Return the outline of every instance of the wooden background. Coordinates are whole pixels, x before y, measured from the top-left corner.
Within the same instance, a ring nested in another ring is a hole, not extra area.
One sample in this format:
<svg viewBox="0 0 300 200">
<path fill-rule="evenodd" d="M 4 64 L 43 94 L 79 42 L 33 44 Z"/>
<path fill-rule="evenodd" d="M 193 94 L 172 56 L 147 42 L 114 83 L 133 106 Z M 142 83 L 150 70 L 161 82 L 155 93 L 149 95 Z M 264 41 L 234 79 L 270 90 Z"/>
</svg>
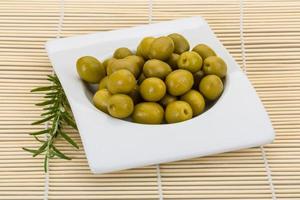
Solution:
<svg viewBox="0 0 300 200">
<path fill-rule="evenodd" d="M 160 165 L 163 199 L 249 199 L 275 200 L 300 199 L 300 0 L 241 0 L 192 0 L 188 1 L 178 0 L 64 0 L 0 0 L 0 199 L 86 199 L 159 199 L 156 166 L 151 166 L 102 175 L 92 175 L 89 170 L 78 133 L 73 131 L 72 135 L 80 145 L 80 150 L 74 150 L 65 143 L 61 143 L 59 148 L 72 157 L 73 161 L 55 160 L 50 161 L 50 170 L 48 174 L 43 173 L 43 158 L 33 158 L 20 147 L 34 147 L 38 145 L 28 133 L 43 128 L 43 126 L 30 126 L 31 121 L 39 119 L 40 109 L 33 104 L 40 101 L 41 95 L 28 93 L 31 88 L 46 84 L 45 76 L 51 73 L 52 69 L 44 48 L 45 41 L 58 36 L 59 19 L 63 7 L 64 13 L 60 34 L 63 37 L 127 27 L 149 23 L 149 16 L 153 23 L 182 17 L 199 15 L 205 18 L 218 37 L 245 71 L 258 93 L 269 114 L 277 134 L 275 142 L 264 147 L 271 174 L 272 182 L 268 181 L 268 175 L 262 154 L 262 148 L 254 148 L 207 157 L 164 164 Z M 273 191 L 270 186 L 271 182 L 275 186 Z"/>
</svg>

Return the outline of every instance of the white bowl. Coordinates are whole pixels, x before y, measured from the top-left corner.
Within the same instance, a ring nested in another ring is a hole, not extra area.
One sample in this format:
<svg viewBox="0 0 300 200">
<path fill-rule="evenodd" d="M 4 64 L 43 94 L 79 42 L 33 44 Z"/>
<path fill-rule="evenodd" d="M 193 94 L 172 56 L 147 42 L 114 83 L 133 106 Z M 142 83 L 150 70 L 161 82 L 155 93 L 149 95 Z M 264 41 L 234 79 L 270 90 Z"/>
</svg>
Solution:
<svg viewBox="0 0 300 200">
<path fill-rule="evenodd" d="M 204 19 L 197 17 L 189 18 L 130 28 L 61 39 L 57 39 L 47 42 L 46 47 L 51 62 L 62 84 L 71 106 L 82 140 L 91 171 L 95 173 L 102 173 L 160 163 L 203 156 L 257 146 L 271 142 L 274 137 L 274 132 L 268 116 L 261 102 L 246 76 L 242 72 L 237 64 L 213 33 Z M 91 102 L 91 95 L 77 74 L 76 69 L 76 61 L 79 57 L 87 55 L 94 56 L 101 60 L 111 55 L 115 49 L 122 46 L 135 49 L 142 37 L 149 36 L 160 36 L 174 32 L 182 33 L 189 41 L 192 47 L 199 43 L 205 43 L 212 47 L 218 55 L 224 59 L 228 67 L 228 73 L 224 91 L 222 95 L 213 107 L 201 115 L 190 120 L 176 124 L 148 125 L 138 124 L 113 118 L 96 109 Z"/>
</svg>

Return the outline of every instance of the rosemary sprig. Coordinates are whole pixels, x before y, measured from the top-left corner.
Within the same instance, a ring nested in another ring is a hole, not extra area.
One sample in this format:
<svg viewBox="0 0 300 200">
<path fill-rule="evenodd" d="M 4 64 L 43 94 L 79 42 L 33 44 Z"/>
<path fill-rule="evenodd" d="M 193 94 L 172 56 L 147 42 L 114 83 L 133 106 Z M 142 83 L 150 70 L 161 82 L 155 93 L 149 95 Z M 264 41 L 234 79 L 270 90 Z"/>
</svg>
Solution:
<svg viewBox="0 0 300 200">
<path fill-rule="evenodd" d="M 42 106 L 44 111 L 41 115 L 43 119 L 33 122 L 32 125 L 38 125 L 44 123 L 48 124 L 45 129 L 36 132 L 30 133 L 37 141 L 41 143 L 40 147 L 37 149 L 33 149 L 23 148 L 24 150 L 29 152 L 33 154 L 33 158 L 41 154 L 44 154 L 44 169 L 46 173 L 48 169 L 48 160 L 52 158 L 57 157 L 63 159 L 70 160 L 71 158 L 67 156 L 59 150 L 55 145 L 56 141 L 61 137 L 74 147 L 78 149 L 79 148 L 77 144 L 63 129 L 65 125 L 68 125 L 76 129 L 77 129 L 76 124 L 72 115 L 69 103 L 66 97 L 63 89 L 56 75 L 53 76 L 49 75 L 47 79 L 51 84 L 50 86 L 40 87 L 31 90 L 31 92 L 40 92 L 44 93 L 44 101 L 35 105 L 38 106 Z M 44 135 L 44 139 L 40 138 Z"/>
</svg>

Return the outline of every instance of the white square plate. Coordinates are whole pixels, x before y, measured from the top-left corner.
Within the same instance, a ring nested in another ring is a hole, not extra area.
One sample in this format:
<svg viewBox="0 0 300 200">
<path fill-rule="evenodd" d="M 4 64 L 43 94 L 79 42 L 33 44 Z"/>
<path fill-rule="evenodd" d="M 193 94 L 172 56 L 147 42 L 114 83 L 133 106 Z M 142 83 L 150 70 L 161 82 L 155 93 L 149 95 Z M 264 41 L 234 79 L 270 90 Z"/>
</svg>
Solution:
<svg viewBox="0 0 300 200">
<path fill-rule="evenodd" d="M 47 52 L 55 70 L 62 84 L 73 111 L 84 146 L 90 168 L 95 173 L 103 173 L 136 167 L 191 158 L 257 146 L 271 142 L 274 137 L 274 132 L 267 114 L 254 89 L 247 78 L 241 71 L 238 65 L 216 37 L 209 27 L 205 20 L 199 17 L 194 17 L 119 30 L 98 33 L 49 41 L 46 45 Z M 115 119 L 97 110 L 91 102 L 91 95 L 76 73 L 76 61 L 79 57 L 87 55 L 94 56 L 101 60 L 111 55 L 116 48 L 124 46 L 134 50 L 143 36 L 160 36 L 175 32 L 181 33 L 188 39 L 192 47 L 199 43 L 205 43 L 212 47 L 220 57 L 224 59 L 228 66 L 228 73 L 224 91 L 221 97 L 213 107 L 198 117 L 181 123 L 158 125 L 146 125 Z"/>
</svg>

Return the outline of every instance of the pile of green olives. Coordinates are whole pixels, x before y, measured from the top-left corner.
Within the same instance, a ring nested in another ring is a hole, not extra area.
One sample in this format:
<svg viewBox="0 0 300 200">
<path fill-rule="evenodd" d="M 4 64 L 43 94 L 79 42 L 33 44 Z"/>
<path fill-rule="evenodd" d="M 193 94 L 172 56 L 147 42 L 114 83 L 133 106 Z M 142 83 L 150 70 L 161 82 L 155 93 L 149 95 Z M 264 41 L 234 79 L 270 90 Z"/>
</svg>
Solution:
<svg viewBox="0 0 300 200">
<path fill-rule="evenodd" d="M 146 37 L 141 40 L 135 52 L 124 46 L 115 50 L 112 57 L 106 59 L 102 62 L 91 56 L 85 56 L 78 59 L 76 65 L 78 73 L 81 79 L 87 83 L 98 84 L 98 89 L 93 97 L 93 104 L 100 110 L 116 118 L 123 119 L 131 119 L 132 122 L 146 124 L 176 123 L 188 120 L 201 114 L 220 97 L 224 88 L 224 82 L 227 71 L 227 66 L 223 59 L 218 56 L 211 47 L 205 44 L 199 44 L 190 50 L 190 45 L 187 39 L 182 35 L 177 33 L 173 33 L 169 35 L 158 37 Z"/>
</svg>

